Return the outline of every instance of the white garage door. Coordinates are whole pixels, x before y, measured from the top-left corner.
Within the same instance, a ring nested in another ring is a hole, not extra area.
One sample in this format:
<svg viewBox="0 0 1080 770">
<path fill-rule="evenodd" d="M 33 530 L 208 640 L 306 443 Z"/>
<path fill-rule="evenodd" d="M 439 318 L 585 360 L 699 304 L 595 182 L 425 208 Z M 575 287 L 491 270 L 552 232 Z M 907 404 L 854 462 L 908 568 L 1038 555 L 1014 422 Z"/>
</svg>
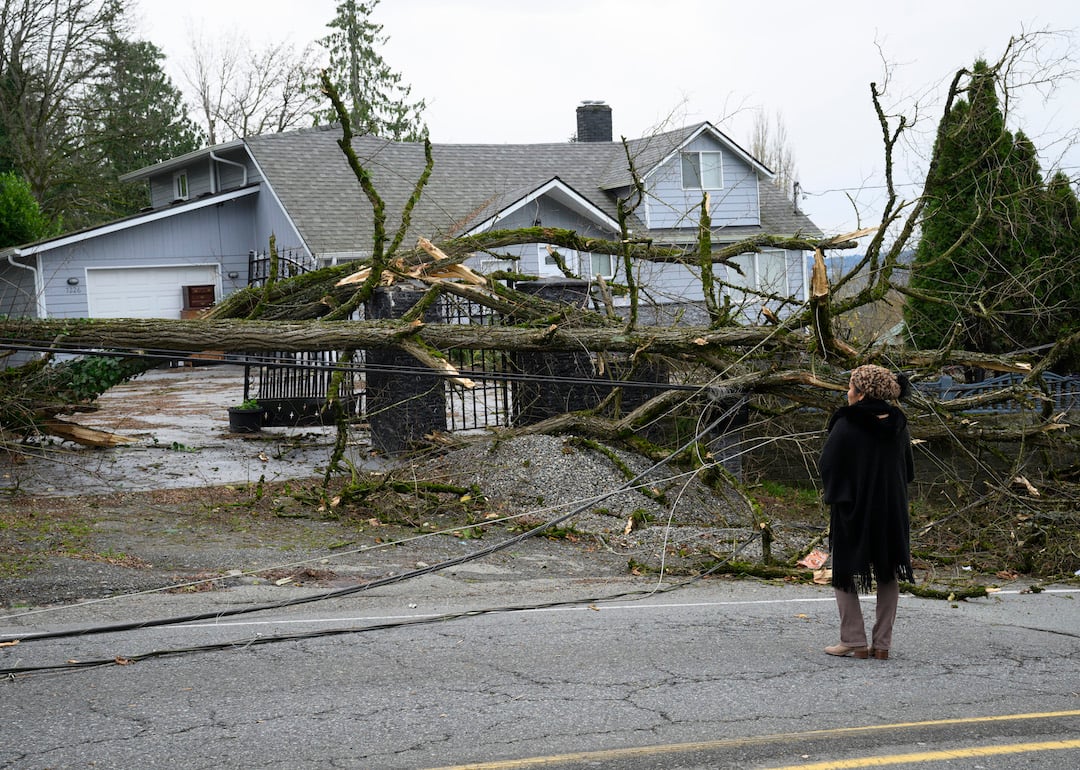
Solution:
<svg viewBox="0 0 1080 770">
<path fill-rule="evenodd" d="M 92 268 L 87 270 L 87 288 L 89 315 L 95 318 L 180 318 L 180 312 L 183 307 L 183 285 L 219 285 L 217 265 L 189 266 L 128 268 Z"/>
</svg>

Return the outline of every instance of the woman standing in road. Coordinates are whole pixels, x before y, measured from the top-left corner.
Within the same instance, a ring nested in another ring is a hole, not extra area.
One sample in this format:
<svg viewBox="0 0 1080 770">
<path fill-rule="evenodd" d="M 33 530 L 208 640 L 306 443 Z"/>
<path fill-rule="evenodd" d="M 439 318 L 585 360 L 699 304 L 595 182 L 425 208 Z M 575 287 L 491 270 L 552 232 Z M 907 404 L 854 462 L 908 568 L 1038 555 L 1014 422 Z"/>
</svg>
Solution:
<svg viewBox="0 0 1080 770">
<path fill-rule="evenodd" d="M 863 365 L 851 372 L 847 401 L 829 420 L 829 434 L 819 461 L 825 501 L 830 507 L 830 548 L 832 555 L 832 578 L 840 619 L 840 643 L 824 649 L 829 655 L 888 658 L 899 593 L 899 580 L 913 581 L 909 542 L 909 518 L 907 486 L 914 478 L 913 459 L 906 417 L 894 402 L 908 394 L 908 379 L 877 365 Z M 876 616 L 869 648 L 857 592 L 869 592 L 873 580 L 877 583 Z"/>
</svg>

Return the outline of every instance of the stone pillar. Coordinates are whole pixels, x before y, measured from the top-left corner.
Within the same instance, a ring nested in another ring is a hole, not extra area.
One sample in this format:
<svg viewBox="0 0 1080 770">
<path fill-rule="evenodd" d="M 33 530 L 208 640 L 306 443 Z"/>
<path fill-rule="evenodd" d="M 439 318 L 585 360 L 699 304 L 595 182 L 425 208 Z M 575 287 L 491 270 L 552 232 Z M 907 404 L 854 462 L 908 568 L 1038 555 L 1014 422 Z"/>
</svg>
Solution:
<svg viewBox="0 0 1080 770">
<path fill-rule="evenodd" d="M 575 380 L 592 380 L 595 376 L 595 369 L 591 354 L 584 352 L 572 352 L 522 351 L 513 353 L 511 360 L 515 370 L 534 379 L 514 382 L 512 392 L 512 424 L 516 426 L 532 424 L 563 413 L 595 407 L 600 402 L 596 385 L 582 382 L 561 382 L 548 378 L 571 378 Z M 521 281 L 514 286 L 517 290 L 550 301 L 580 306 L 588 297 L 588 282 L 575 279 L 552 279 L 533 281 Z"/>
<path fill-rule="evenodd" d="M 638 385 L 623 388 L 615 414 L 619 416 L 624 416 L 666 390 L 665 386 L 670 380 L 668 370 L 658 361 L 647 359 L 632 362 L 622 359 L 609 361 L 603 378 L 611 384 L 601 388 L 599 392 L 602 398 L 606 398 L 614 388 L 618 387 L 621 381 L 640 383 L 648 382 L 656 383 L 658 387 L 645 387 Z"/>
<path fill-rule="evenodd" d="M 366 362 L 371 365 L 366 374 L 366 409 L 373 447 L 387 454 L 401 453 L 422 440 L 425 434 L 446 430 L 446 409 L 444 383 L 441 377 L 416 372 L 427 367 L 411 356 L 395 349 L 366 351 Z M 367 319 L 400 318 L 424 296 L 425 290 L 403 285 L 376 288 L 366 307 Z M 432 324 L 440 321 L 437 303 L 425 311 L 424 320 Z M 395 371 L 400 366 L 413 371 Z"/>
<path fill-rule="evenodd" d="M 743 441 L 743 429 L 749 422 L 749 407 L 745 397 L 732 396 L 713 403 L 702 417 L 703 421 L 710 421 L 722 414 L 727 414 L 728 418 L 716 426 L 706 440 L 711 453 L 719 459 L 726 470 L 738 481 L 743 481 L 743 470 L 742 456 L 744 452 Z"/>
</svg>

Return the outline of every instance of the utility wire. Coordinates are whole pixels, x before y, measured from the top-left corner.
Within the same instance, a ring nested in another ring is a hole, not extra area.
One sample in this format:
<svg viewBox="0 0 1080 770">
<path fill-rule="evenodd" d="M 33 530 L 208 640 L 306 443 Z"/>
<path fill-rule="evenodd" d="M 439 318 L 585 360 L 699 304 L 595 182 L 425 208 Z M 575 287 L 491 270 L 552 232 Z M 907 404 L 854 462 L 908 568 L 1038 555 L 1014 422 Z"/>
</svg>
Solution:
<svg viewBox="0 0 1080 770">
<path fill-rule="evenodd" d="M 15 642 L 20 644 L 35 641 L 96 635 L 197 622 L 279 609 L 341 597 L 401 582 L 473 561 L 503 550 L 555 527 L 599 502 L 635 486 L 651 473 L 693 445 L 723 422 L 731 418 L 741 401 L 729 407 L 694 436 L 667 456 L 614 489 L 584 500 L 567 512 L 519 534 L 482 549 L 432 565 L 361 584 L 305 597 L 298 597 L 282 601 L 175 617 L 37 633 L 19 637 L 0 638 L 0 644 Z M 0 669 L 0 675 L 13 675 L 26 669 Z"/>
<path fill-rule="evenodd" d="M 316 595 L 261 605 L 180 617 L 36 634 L 9 639 L 0 639 L 0 643 L 14 643 L 108 633 L 181 624 L 289 607 L 348 595 L 422 576 L 465 563 L 501 551 L 560 524 L 598 502 L 635 486 L 649 474 L 693 445 L 722 423 L 730 419 L 747 402 L 744 394 L 694 436 L 666 457 L 613 490 L 583 501 L 566 513 L 537 526 L 521 534 L 475 552 L 419 569 L 356 586 Z M 230 643 L 171 651 L 158 651 L 128 660 L 215 649 L 229 649 L 245 646 L 335 633 L 331 630 L 313 634 L 278 637 L 262 637 L 244 644 Z M 701 385 L 673 386 L 667 383 L 639 383 L 645 387 L 700 391 L 717 401 L 728 394 L 720 389 Z M 77 667 L 81 664 L 62 664 L 54 666 L 0 669 L 0 675 L 11 676 L 29 672 Z M 124 354 L 139 357 L 146 357 L 146 351 L 132 351 Z M 120 659 L 98 661 L 97 665 L 116 664 Z M 475 611 L 446 617 L 467 616 L 486 612 Z M 363 629 L 368 630 L 406 624 L 398 623 Z M 652 595 L 661 591 L 658 586 L 645 593 Z M 586 600 L 573 600 L 557 604 L 576 604 Z M 358 629 L 343 629 L 336 633 L 353 633 Z M 754 535 L 736 553 L 740 552 L 758 535 Z M 591 384 L 598 383 L 594 378 L 581 381 Z M 726 561 L 719 564 L 700 578 L 723 565 Z M 56 352 L 56 348 L 45 348 L 46 351 Z M 431 370 L 424 368 L 424 373 L 432 374 Z M 108 353 L 92 351 L 100 356 Z M 311 367 L 308 363 L 296 365 Z M 176 356 L 164 356 L 172 360 Z"/>
<path fill-rule="evenodd" d="M 111 349 L 107 351 L 77 347 L 62 348 L 15 341 L 0 344 L 0 349 L 115 358 L 143 358 L 164 361 L 196 362 L 201 365 L 223 366 L 227 365 L 264 366 L 276 368 L 323 372 L 346 372 L 364 374 L 373 372 L 428 376 L 442 379 L 462 377 L 481 380 L 597 385 L 668 390 L 697 391 L 702 389 L 703 385 L 664 382 L 564 376 L 521 372 L 506 372 L 460 368 L 453 372 L 446 372 L 423 366 L 408 366 L 396 364 L 341 364 L 326 362 L 296 360 L 290 361 L 268 355 L 250 354 L 233 355 L 224 361 L 198 357 L 191 351 L 140 349 Z"/>
<path fill-rule="evenodd" d="M 148 595 L 209 583 L 228 578 L 250 576 L 272 571 L 283 570 L 322 561 L 327 558 L 324 553 L 307 558 L 283 563 L 272 564 L 241 571 L 147 589 L 86 600 L 66 605 L 55 605 L 0 616 L 0 621 L 83 608 L 133 597 Z M 561 509 L 568 503 L 561 503 L 479 522 L 446 528 L 396 540 L 391 540 L 347 550 L 333 549 L 333 555 L 337 558 L 407 545 L 433 537 L 452 534 L 463 530 L 495 526 L 526 517 L 532 517 Z M 701 468 L 673 474 L 657 480 L 639 483 L 628 489 L 639 489 L 682 480 L 688 485 L 695 477 L 708 468 L 720 464 L 716 462 L 709 463 L 699 456 L 703 463 Z M 817 430 L 770 438 L 752 444 L 734 453 L 726 452 L 727 459 L 734 459 L 778 441 L 798 441 L 803 438 L 820 435 L 823 431 Z M 684 491 L 685 486 L 671 507 L 666 530 L 671 528 L 670 521 Z M 664 570 L 662 565 L 658 580 L 662 583 Z M 579 501 L 569 503 L 576 505 Z"/>
<path fill-rule="evenodd" d="M 634 598 L 639 599 L 680 589 L 706 578 L 728 564 L 759 536 L 756 532 L 727 557 L 706 570 L 685 581 L 664 587 L 622 592 L 603 596 L 470 610 L 401 620 L 360 627 L 351 627 L 265 636 L 259 635 L 247 639 L 177 648 L 161 649 L 135 655 L 23 667 L 0 668 L 0 676 L 11 678 L 21 675 L 127 664 L 155 658 L 172 657 L 194 653 L 245 649 L 252 646 L 361 633 L 442 622 L 497 613 L 523 612 L 578 605 L 588 605 Z"/>
</svg>

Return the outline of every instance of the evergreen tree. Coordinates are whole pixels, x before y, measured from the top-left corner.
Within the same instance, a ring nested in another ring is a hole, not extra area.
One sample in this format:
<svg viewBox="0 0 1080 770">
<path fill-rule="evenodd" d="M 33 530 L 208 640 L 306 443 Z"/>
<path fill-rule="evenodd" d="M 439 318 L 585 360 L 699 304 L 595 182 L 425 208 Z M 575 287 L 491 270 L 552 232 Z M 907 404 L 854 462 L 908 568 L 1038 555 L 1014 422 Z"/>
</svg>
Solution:
<svg viewBox="0 0 1080 770">
<path fill-rule="evenodd" d="M 59 229 L 44 216 L 26 180 L 13 171 L 0 172 L 0 249 L 29 243 L 55 234 Z"/>
<path fill-rule="evenodd" d="M 85 133 L 89 141 L 85 155 L 101 185 L 96 207 L 102 218 L 112 218 L 136 212 L 150 202 L 144 185 L 124 185 L 119 182 L 119 175 L 198 149 L 205 142 L 201 131 L 188 119 L 181 94 L 162 69 L 163 53 L 151 42 L 126 40 L 114 31 L 104 46 L 98 80 L 91 87 L 85 106 Z"/>
<path fill-rule="evenodd" d="M 942 119 L 925 188 L 926 208 L 912 271 L 905 318 L 914 343 L 922 348 L 959 347 L 990 353 L 1006 352 L 1052 342 L 1059 336 L 1067 319 L 1060 314 L 1070 303 L 1061 297 L 1061 281 L 1075 283 L 1078 278 L 1075 244 L 1066 213 L 1071 187 L 1058 183 L 1052 196 L 1043 181 L 1034 146 L 1021 131 L 1014 135 L 1006 129 L 997 94 L 997 73 L 980 60 L 970 72 L 965 94 Z"/>
<path fill-rule="evenodd" d="M 420 141 L 428 134 L 421 117 L 425 104 L 424 100 L 409 102 L 411 87 L 403 83 L 401 75 L 392 70 L 376 48 L 388 40 L 382 33 L 382 26 L 371 21 L 370 16 L 379 1 L 361 2 L 345 0 L 337 6 L 335 18 L 326 25 L 334 31 L 319 42 L 329 53 L 329 76 L 349 109 L 354 132 L 371 134 L 399 141 Z M 316 120 L 334 121 L 337 117 L 332 108 L 315 115 Z"/>
<path fill-rule="evenodd" d="M 1045 229 L 1044 237 L 1049 246 L 1044 249 L 1038 268 L 1041 281 L 1039 292 L 1044 297 L 1045 309 L 1036 330 L 1036 344 L 1049 344 L 1080 330 L 1080 202 L 1069 178 L 1064 172 L 1058 171 L 1051 178 L 1046 188 Z M 1070 357 L 1060 361 L 1057 368 L 1059 372 L 1080 373 L 1080 353 L 1075 353 Z"/>
</svg>

